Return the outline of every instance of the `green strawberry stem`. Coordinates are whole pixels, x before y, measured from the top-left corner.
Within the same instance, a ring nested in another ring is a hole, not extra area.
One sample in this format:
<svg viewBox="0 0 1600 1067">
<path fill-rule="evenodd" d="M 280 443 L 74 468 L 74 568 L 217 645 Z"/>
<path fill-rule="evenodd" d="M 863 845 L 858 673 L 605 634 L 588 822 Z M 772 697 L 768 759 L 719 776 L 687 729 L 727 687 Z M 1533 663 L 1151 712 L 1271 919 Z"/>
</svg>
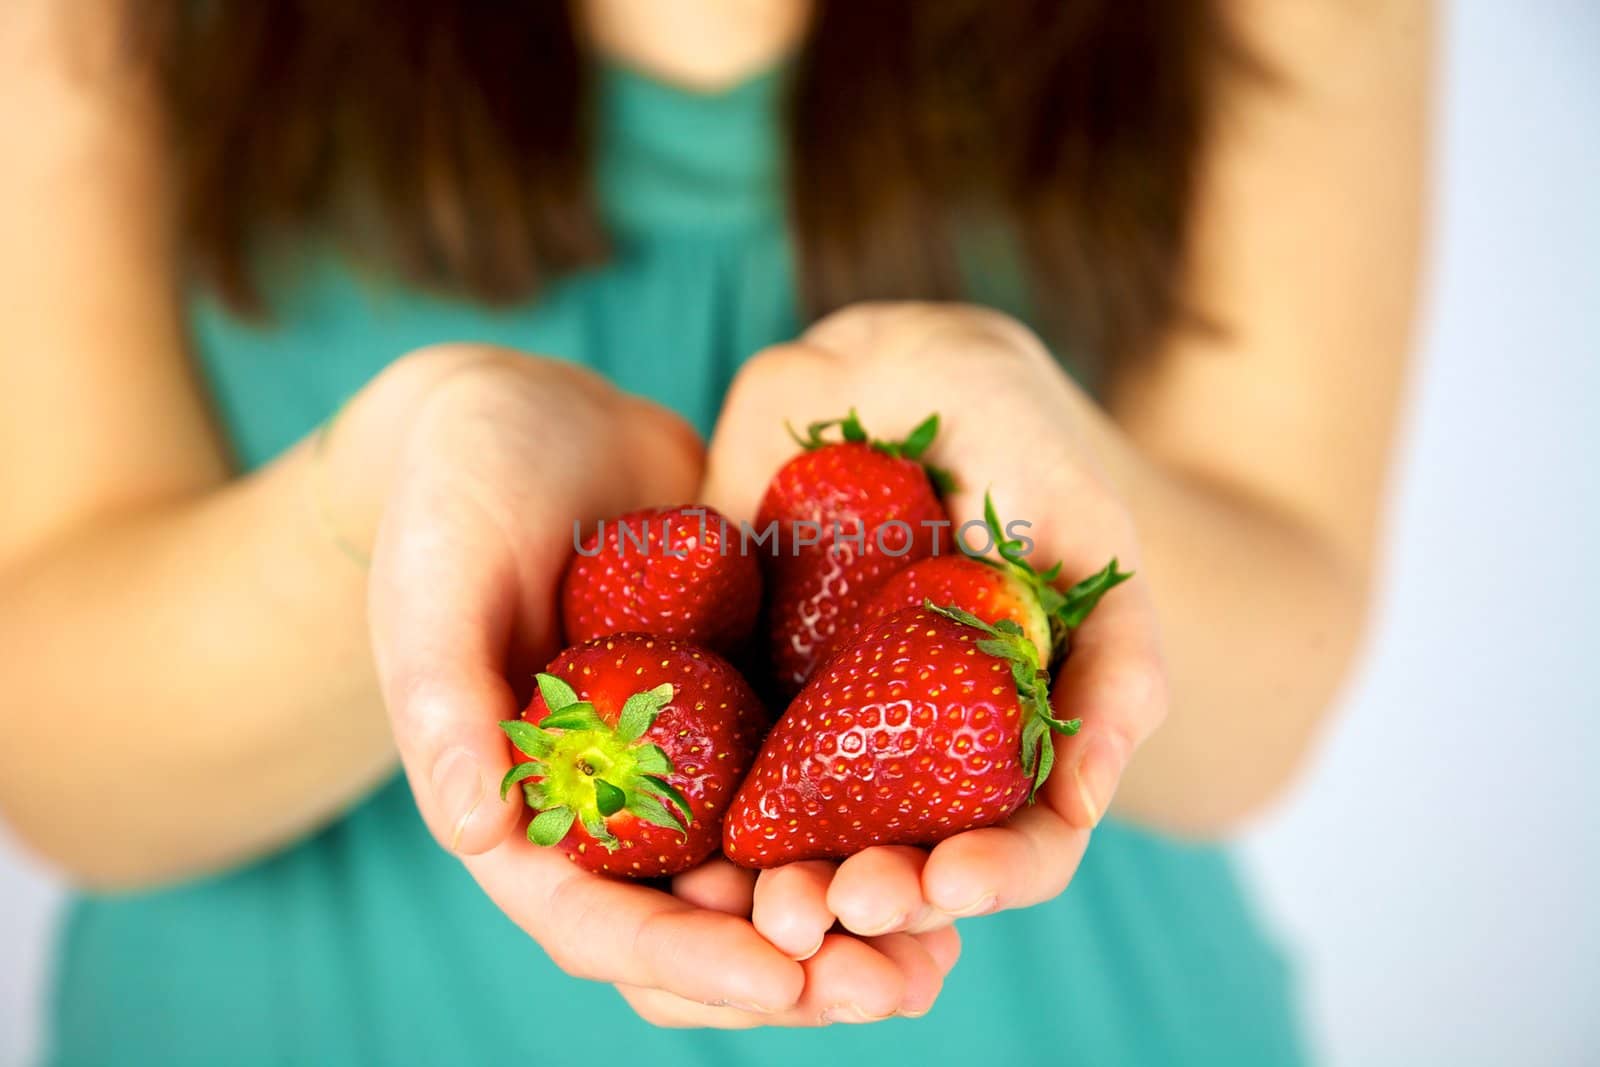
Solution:
<svg viewBox="0 0 1600 1067">
<path fill-rule="evenodd" d="M 1133 576 L 1133 572 L 1122 572 L 1115 557 L 1099 571 L 1077 583 L 1064 593 L 1055 586 L 1062 568 L 1060 561 L 1044 572 L 1037 571 L 1025 558 L 1023 541 L 1008 537 L 999 519 L 990 493 L 986 492 L 984 500 L 984 519 L 1002 562 L 969 553 L 974 559 L 1005 570 L 1029 586 L 1050 622 L 1052 658 L 1067 648 L 1071 632 L 1083 623 L 1107 592 Z"/>
<path fill-rule="evenodd" d="M 852 407 L 844 419 L 816 421 L 808 424 L 806 435 L 802 438 L 787 422 L 785 426 L 791 436 L 805 451 L 814 451 L 837 442 L 827 439 L 828 430 L 838 427 L 843 442 L 865 444 L 886 455 L 921 462 L 921 458 L 932 444 L 938 433 L 940 421 L 937 413 L 931 414 L 914 428 L 903 440 L 880 440 L 871 438 L 859 420 L 856 410 Z M 923 461 L 922 466 L 939 495 L 955 492 L 957 485 L 952 472 Z"/>
<path fill-rule="evenodd" d="M 528 759 L 513 766 L 500 783 L 502 800 L 517 783 L 522 783 L 525 800 L 537 813 L 528 826 L 528 840 L 545 847 L 559 843 L 577 822 L 609 851 L 619 846 L 606 821 L 623 811 L 649 823 L 684 833 L 692 815 L 686 798 L 665 779 L 675 769 L 664 750 L 641 739 L 675 695 L 668 683 L 631 695 L 624 703 L 614 726 L 604 722 L 590 702 L 580 700 L 571 686 L 557 676 L 541 673 L 536 679 L 548 713 L 537 725 L 521 720 L 501 721 L 500 728 Z"/>
<path fill-rule="evenodd" d="M 1049 674 L 1040 663 L 1036 647 L 1015 621 L 1006 618 L 991 624 L 956 606 L 937 606 L 930 600 L 923 600 L 925 608 L 943 617 L 978 630 L 988 636 L 976 643 L 979 651 L 1008 661 L 1025 716 L 1022 732 L 1020 757 L 1023 770 L 1031 779 L 1029 798 L 1030 804 L 1050 774 L 1054 761 L 1052 732 L 1068 736 L 1078 733 L 1081 719 L 1063 720 L 1054 717 L 1049 701 Z"/>
</svg>

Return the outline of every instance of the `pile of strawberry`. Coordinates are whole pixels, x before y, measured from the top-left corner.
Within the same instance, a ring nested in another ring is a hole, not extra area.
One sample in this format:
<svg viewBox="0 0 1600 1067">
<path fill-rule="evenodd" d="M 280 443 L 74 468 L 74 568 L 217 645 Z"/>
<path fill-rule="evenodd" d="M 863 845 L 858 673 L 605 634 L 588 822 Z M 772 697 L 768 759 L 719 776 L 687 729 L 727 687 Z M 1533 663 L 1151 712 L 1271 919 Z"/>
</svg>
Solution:
<svg viewBox="0 0 1600 1067">
<path fill-rule="evenodd" d="M 1113 562 L 1063 593 L 1056 586 L 1060 566 L 1037 572 L 986 501 L 985 520 L 998 559 L 969 554 L 940 500 L 951 480 L 921 460 L 939 430 L 933 415 L 900 441 L 872 441 L 852 412 L 845 420 L 810 425 L 799 453 L 771 480 L 754 526 L 739 527 L 702 505 L 654 509 L 603 522 L 575 553 L 560 591 L 568 647 L 537 677 L 538 691 L 519 720 L 502 723 L 517 755 L 501 793 L 519 785 L 532 811 L 526 834 L 537 844 L 560 847 L 588 870 L 641 879 L 669 875 L 697 865 L 718 849 L 743 867 L 764 868 L 804 859 L 844 857 L 877 844 L 929 845 L 961 831 L 1001 822 L 1033 797 L 1052 769 L 1052 733 L 1074 734 L 1079 721 L 1055 718 L 1049 700 L 1050 666 L 1065 655 L 1068 636 L 1107 591 L 1128 577 Z M 774 725 L 768 701 L 788 701 Z"/>
</svg>

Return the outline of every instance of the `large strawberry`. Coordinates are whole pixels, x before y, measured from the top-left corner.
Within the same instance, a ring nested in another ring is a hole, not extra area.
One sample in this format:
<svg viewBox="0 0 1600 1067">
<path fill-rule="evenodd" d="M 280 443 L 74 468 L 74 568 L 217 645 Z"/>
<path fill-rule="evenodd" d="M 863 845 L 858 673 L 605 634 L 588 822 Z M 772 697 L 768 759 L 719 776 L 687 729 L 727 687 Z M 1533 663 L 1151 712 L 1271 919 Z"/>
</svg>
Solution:
<svg viewBox="0 0 1600 1067">
<path fill-rule="evenodd" d="M 503 779 L 502 795 L 521 782 L 527 804 L 536 810 L 526 833 L 536 844 L 561 847 L 573 860 L 591 871 L 640 878 L 673 874 L 699 864 L 718 847 L 722 816 L 750 762 L 766 720 L 765 711 L 739 672 L 715 654 L 669 638 L 635 633 L 600 637 L 561 653 L 537 679 L 539 689 L 520 719 L 501 723 L 521 759 Z"/>
<path fill-rule="evenodd" d="M 1082 623 L 1105 594 L 1132 575 L 1119 569 L 1117 560 L 1063 592 L 1054 586 L 1063 566 L 1058 562 L 1043 573 L 1035 570 L 1026 557 L 1031 545 L 1011 537 L 1002 526 L 991 499 L 986 494 L 984 512 L 991 541 L 1000 558 L 996 560 L 974 555 L 952 554 L 915 562 L 889 576 L 874 592 L 851 623 L 850 634 L 855 634 L 897 610 L 926 603 L 957 606 L 990 623 L 1010 618 L 1035 645 L 1041 662 L 1048 665 L 1056 655 L 1065 651 L 1069 633 Z"/>
<path fill-rule="evenodd" d="M 1032 643 L 1009 618 L 992 625 L 960 609 L 929 606 L 901 610 L 874 625 L 831 658 L 790 706 L 768 737 L 726 816 L 723 847 L 729 858 L 746 867 L 765 868 L 804 859 L 844 857 L 881 844 L 927 845 L 964 830 L 1001 822 L 1027 802 L 1047 778 L 1053 762 L 1052 732 L 1075 733 L 1079 722 L 1054 719 L 1048 701 L 1048 676 Z"/>
<path fill-rule="evenodd" d="M 561 593 L 562 616 L 568 642 L 575 644 L 619 631 L 652 633 L 685 640 L 728 655 L 741 647 L 753 629 L 762 602 L 760 565 L 746 552 L 738 533 L 719 512 L 702 505 L 647 509 L 602 522 L 577 548 L 564 577 Z"/>
<path fill-rule="evenodd" d="M 770 651 L 779 686 L 786 695 L 798 691 L 832 649 L 837 634 L 867 596 L 889 575 L 907 564 L 936 554 L 946 544 L 949 521 L 939 496 L 948 476 L 919 462 L 938 432 L 938 416 L 930 416 L 903 441 L 871 440 L 852 410 L 843 421 L 811 423 L 806 438 L 795 437 L 805 450 L 781 468 L 770 482 L 757 516 L 756 534 L 776 536 L 775 547 L 764 556 L 768 563 Z M 824 436 L 836 426 L 843 440 L 831 441 Z"/>
</svg>

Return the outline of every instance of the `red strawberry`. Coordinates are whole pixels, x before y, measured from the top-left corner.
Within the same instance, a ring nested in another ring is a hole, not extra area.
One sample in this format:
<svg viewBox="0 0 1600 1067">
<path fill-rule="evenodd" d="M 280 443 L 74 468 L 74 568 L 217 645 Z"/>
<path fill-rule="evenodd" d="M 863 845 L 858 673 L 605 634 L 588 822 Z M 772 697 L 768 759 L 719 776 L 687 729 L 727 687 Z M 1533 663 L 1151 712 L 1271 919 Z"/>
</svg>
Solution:
<svg viewBox="0 0 1600 1067">
<path fill-rule="evenodd" d="M 527 803 L 538 812 L 528 825 L 528 838 L 540 845 L 559 845 L 577 864 L 596 872 L 642 878 L 672 874 L 693 867 L 717 849 L 722 815 L 750 762 L 766 721 L 766 712 L 738 671 L 717 655 L 669 638 L 630 632 L 599 638 L 562 652 L 537 679 L 539 690 L 519 720 L 500 723 L 522 760 L 502 780 L 502 795 L 521 781 Z"/>
<path fill-rule="evenodd" d="M 928 845 L 959 832 L 1004 821 L 1045 782 L 1054 758 L 1050 732 L 1075 733 L 1079 722 L 1054 719 L 1048 701 L 1048 678 L 1031 643 L 1010 619 L 991 625 L 962 610 L 928 606 L 904 609 L 882 620 L 828 661 L 790 706 L 768 737 L 727 813 L 722 848 L 735 863 L 762 869 L 804 859 L 844 857 L 881 844 Z"/>
<path fill-rule="evenodd" d="M 900 609 L 928 603 L 957 606 L 990 623 L 1010 618 L 1033 643 L 1043 664 L 1051 663 L 1054 653 L 1064 652 L 1069 633 L 1083 622 L 1104 594 L 1132 575 L 1119 569 L 1115 558 L 1104 568 L 1062 593 L 1054 585 L 1062 566 L 1058 563 L 1041 574 L 1025 558 L 1030 546 L 1009 536 L 1001 525 L 991 499 L 985 495 L 985 521 L 1001 560 L 950 554 L 913 563 L 893 574 L 878 587 L 852 622 L 850 631 L 852 635 Z"/>
<path fill-rule="evenodd" d="M 798 439 L 806 450 L 781 468 L 770 483 L 758 513 L 757 534 L 775 530 L 776 542 L 768 558 L 770 646 L 780 688 L 787 694 L 797 692 L 831 650 L 843 622 L 853 617 L 864 598 L 888 575 L 910 563 L 936 554 L 947 541 L 949 520 L 938 494 L 949 477 L 917 462 L 937 435 L 938 416 L 930 416 L 902 442 L 871 441 L 852 410 L 845 420 L 810 424 L 807 437 Z M 829 443 L 822 435 L 837 424 L 844 441 Z"/>
<path fill-rule="evenodd" d="M 758 562 L 744 552 L 738 533 L 718 511 L 705 506 L 684 506 L 637 511 L 603 523 L 585 539 L 569 565 L 561 590 L 562 612 L 567 641 L 576 644 L 603 635 L 624 632 L 646 632 L 685 640 L 725 654 L 737 651 L 752 631 L 761 604 L 761 577 Z"/>
</svg>

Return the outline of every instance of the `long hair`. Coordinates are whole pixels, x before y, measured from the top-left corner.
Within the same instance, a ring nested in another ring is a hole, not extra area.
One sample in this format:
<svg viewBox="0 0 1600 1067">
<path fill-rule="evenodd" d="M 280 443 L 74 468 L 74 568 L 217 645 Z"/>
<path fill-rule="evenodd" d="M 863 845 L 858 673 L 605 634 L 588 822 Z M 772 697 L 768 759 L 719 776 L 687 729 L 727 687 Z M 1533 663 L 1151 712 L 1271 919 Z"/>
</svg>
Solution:
<svg viewBox="0 0 1600 1067">
<path fill-rule="evenodd" d="M 1023 258 L 1036 306 L 1074 350 L 1107 360 L 1137 356 L 1179 317 L 1193 195 L 1222 71 L 1238 58 L 1220 14 L 1209 0 L 820 0 L 786 90 L 787 192 L 804 311 L 813 316 L 862 298 L 961 298 L 961 237 L 973 226 L 1006 233 Z M 322 235 L 405 281 L 495 304 L 524 300 L 564 272 L 603 261 L 609 251 L 591 180 L 591 67 L 567 2 L 253 0 L 249 3 L 142 0 L 129 6 L 135 39 L 156 67 L 177 163 L 177 202 L 187 270 L 243 313 L 265 311 L 255 252 L 275 242 Z"/>
</svg>

